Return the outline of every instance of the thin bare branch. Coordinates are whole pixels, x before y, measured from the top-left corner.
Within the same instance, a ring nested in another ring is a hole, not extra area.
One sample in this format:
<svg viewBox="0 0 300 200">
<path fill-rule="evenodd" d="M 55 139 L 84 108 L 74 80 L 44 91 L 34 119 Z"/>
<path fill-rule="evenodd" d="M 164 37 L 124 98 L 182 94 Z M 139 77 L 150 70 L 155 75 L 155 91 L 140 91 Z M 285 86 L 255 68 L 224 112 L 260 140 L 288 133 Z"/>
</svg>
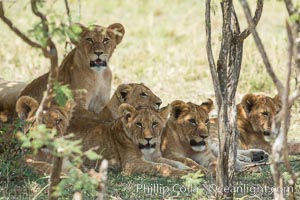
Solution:
<svg viewBox="0 0 300 200">
<path fill-rule="evenodd" d="M 257 3 L 255 13 L 253 19 L 252 17 L 253 26 L 256 27 L 261 17 L 263 9 L 263 0 L 257 0 Z M 238 43 L 244 40 L 249 36 L 251 32 L 250 31 L 250 27 L 248 27 L 232 40 L 236 43 Z"/>
<path fill-rule="evenodd" d="M 49 33 L 48 21 L 47 20 L 46 16 L 38 10 L 37 5 L 37 0 L 31 0 L 31 7 L 32 11 L 36 16 L 40 18 L 43 26 L 44 31 L 47 33 Z M 49 35 L 48 37 L 50 37 Z"/>
<path fill-rule="evenodd" d="M 97 199 L 95 200 L 102 200 L 104 199 L 105 189 L 105 183 L 107 180 L 107 175 L 108 161 L 104 159 L 101 163 L 101 166 L 99 168 L 99 173 L 95 172 L 92 168 L 92 170 L 90 170 L 89 174 L 96 179 L 98 183 L 97 192 Z"/>
<path fill-rule="evenodd" d="M 267 71 L 272 80 L 276 87 L 278 91 L 280 96 L 282 95 L 283 91 L 283 85 L 274 72 L 273 67 L 272 67 L 266 52 L 259 36 L 255 28 L 254 24 L 252 20 L 251 13 L 248 3 L 246 0 L 240 0 L 240 2 L 242 6 L 245 13 L 246 18 L 249 25 L 250 31 L 253 36 L 257 47 L 261 55 Z"/>
<path fill-rule="evenodd" d="M 272 164 L 271 162 L 263 162 L 261 163 L 257 163 L 249 165 L 243 170 L 238 173 L 239 174 L 240 174 L 247 171 L 251 168 L 257 167 L 260 166 L 268 166 Z M 295 162 L 299 162 L 300 160 L 300 158 L 297 159 L 289 161 L 291 163 Z M 279 162 L 279 164 L 286 164 L 284 163 L 286 162 L 283 161 Z"/>
<path fill-rule="evenodd" d="M 294 6 L 292 0 L 284 0 L 286 6 L 287 12 L 288 10 L 289 16 L 290 16 L 297 12 L 297 10 Z"/>
<path fill-rule="evenodd" d="M 65 4 L 67 16 L 68 16 L 69 24 L 70 26 L 72 22 L 72 17 L 71 17 L 69 5 L 68 0 L 65 0 Z"/>
<path fill-rule="evenodd" d="M 52 164 L 53 164 L 51 172 L 50 181 L 48 197 L 49 200 L 57 200 L 58 198 L 59 197 L 55 195 L 56 188 L 60 182 L 60 177 L 62 169 L 63 159 L 62 157 L 53 156 L 53 160 Z"/>
<path fill-rule="evenodd" d="M 209 62 L 210 70 L 213 82 L 215 92 L 216 96 L 217 105 L 220 105 L 221 98 L 221 92 L 219 86 L 218 88 L 219 83 L 216 67 L 213 54 L 212 52 L 211 43 L 211 19 L 210 15 L 211 7 L 210 9 L 211 2 L 210 0 L 206 0 L 205 18 L 206 26 L 206 48 L 208 60 Z"/>
<path fill-rule="evenodd" d="M 25 42 L 32 47 L 37 48 L 43 49 L 43 47 L 39 44 L 33 41 L 29 38 L 22 32 L 16 27 L 14 25 L 5 15 L 4 9 L 3 6 L 3 1 L 0 1 L 0 17 L 4 23 L 8 25 L 9 28 L 16 34 Z"/>
</svg>

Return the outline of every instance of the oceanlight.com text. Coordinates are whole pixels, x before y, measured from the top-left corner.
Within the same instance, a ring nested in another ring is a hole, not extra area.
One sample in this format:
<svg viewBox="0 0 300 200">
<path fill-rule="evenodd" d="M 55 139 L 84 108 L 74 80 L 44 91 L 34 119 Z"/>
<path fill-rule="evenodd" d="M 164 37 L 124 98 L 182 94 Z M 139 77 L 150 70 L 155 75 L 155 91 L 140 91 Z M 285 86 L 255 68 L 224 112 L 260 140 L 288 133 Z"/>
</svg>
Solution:
<svg viewBox="0 0 300 200">
<path fill-rule="evenodd" d="M 213 184 L 203 184 L 199 186 L 189 186 L 178 184 L 168 186 L 161 184 L 136 184 L 136 192 L 142 192 L 143 194 L 151 196 L 156 195 L 167 197 L 174 194 L 181 195 L 191 195 L 196 194 L 200 192 L 204 193 L 207 195 L 213 195 L 222 190 L 222 189 L 217 187 L 217 185 Z M 224 187 L 223 189 L 225 193 L 230 192 L 241 194 L 255 195 L 260 194 L 265 194 L 269 195 L 274 193 L 275 191 L 279 190 L 279 188 L 267 186 L 268 185 L 252 184 L 241 184 L 231 187 Z M 293 188 L 288 186 L 283 188 L 283 193 L 289 193 L 293 192 Z"/>
</svg>

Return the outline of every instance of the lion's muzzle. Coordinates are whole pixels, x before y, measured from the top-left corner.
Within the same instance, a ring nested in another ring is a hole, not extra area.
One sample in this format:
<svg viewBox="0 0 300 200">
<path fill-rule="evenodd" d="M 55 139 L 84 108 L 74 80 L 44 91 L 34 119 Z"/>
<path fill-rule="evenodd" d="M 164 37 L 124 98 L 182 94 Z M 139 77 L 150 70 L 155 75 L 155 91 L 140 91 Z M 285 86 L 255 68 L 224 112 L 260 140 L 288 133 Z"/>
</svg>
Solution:
<svg viewBox="0 0 300 200">
<path fill-rule="evenodd" d="M 144 145 L 144 144 L 139 143 L 139 149 L 150 149 L 155 148 L 156 144 L 154 143 L 152 144 L 148 143 Z"/>
<path fill-rule="evenodd" d="M 97 68 L 102 67 L 107 67 L 107 62 L 106 61 L 99 58 L 93 61 L 90 61 L 90 66 L 91 68 L 95 67 L 99 67 Z"/>
</svg>

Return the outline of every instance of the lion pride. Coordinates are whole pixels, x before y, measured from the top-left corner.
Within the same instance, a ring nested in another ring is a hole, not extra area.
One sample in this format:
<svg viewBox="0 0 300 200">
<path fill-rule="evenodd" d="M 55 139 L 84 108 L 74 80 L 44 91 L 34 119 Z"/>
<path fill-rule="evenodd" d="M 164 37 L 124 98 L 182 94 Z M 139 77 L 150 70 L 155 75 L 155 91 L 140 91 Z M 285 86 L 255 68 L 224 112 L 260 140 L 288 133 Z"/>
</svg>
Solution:
<svg viewBox="0 0 300 200">
<path fill-rule="evenodd" d="M 88 120 L 80 118 L 70 121 L 69 131 L 75 134 L 75 139 L 79 139 L 82 141 L 83 151 L 93 148 L 98 147 L 97 152 L 116 166 L 122 169 L 123 172 L 127 174 L 138 173 L 144 173 L 165 176 L 181 176 L 192 171 L 190 168 L 181 163 L 164 158 L 161 155 L 160 147 L 162 131 L 165 125 L 166 119 L 169 113 L 168 108 L 160 112 L 148 107 L 135 108 L 128 104 L 124 103 L 119 106 L 118 111 L 121 117 L 111 122 L 100 122 L 94 119 Z M 94 168 L 98 162 L 86 159 L 84 161 L 84 165 L 89 168 Z M 31 106 L 35 104 L 34 108 L 38 106 L 33 102 L 29 103 L 28 102 L 20 104 L 21 105 Z M 57 120 L 56 115 L 49 116 L 55 121 Z M 22 111 L 28 111 L 25 109 L 19 109 Z M 18 114 L 22 116 L 22 112 Z"/>
<path fill-rule="evenodd" d="M 108 63 L 117 45 L 121 42 L 125 32 L 124 28 L 120 23 L 115 23 L 106 28 L 101 26 L 95 25 L 88 27 L 81 26 L 82 32 L 76 46 L 63 60 L 59 68 L 59 74 L 58 81 L 63 84 L 68 84 L 73 91 L 75 90 L 82 89 L 87 92 L 77 96 L 76 101 L 77 106 L 98 113 L 108 101 L 110 96 L 112 73 L 108 65 Z M 41 101 L 43 94 L 46 88 L 49 72 L 32 81 L 21 93 L 21 96 L 31 96 L 39 102 Z"/>
<path fill-rule="evenodd" d="M 121 169 L 125 174 L 142 173 L 164 176 L 181 176 L 193 171 L 185 165 L 179 162 L 167 159 L 162 157 L 160 148 L 161 140 L 161 134 L 165 125 L 167 117 L 169 113 L 168 109 L 158 112 L 148 107 L 135 108 L 128 104 L 124 103 L 119 106 L 119 114 L 121 117 L 110 123 L 100 123 L 96 120 L 92 120 L 87 122 L 81 120 L 77 121 L 71 121 L 70 127 L 70 132 L 74 132 L 76 136 L 76 139 L 82 139 L 83 150 L 86 150 L 92 147 L 100 147 L 95 151 L 100 154 L 112 164 Z M 85 163 L 88 167 L 94 167 L 98 162 L 86 160 Z"/>
</svg>

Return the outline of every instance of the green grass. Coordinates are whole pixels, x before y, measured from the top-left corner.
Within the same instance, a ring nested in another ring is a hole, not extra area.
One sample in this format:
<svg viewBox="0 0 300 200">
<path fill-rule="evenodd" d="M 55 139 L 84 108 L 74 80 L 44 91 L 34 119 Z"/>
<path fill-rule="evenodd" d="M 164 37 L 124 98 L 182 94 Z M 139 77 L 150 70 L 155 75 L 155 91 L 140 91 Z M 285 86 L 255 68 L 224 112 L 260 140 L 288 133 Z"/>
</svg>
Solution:
<svg viewBox="0 0 300 200">
<path fill-rule="evenodd" d="M 198 103 L 214 95 L 206 54 L 205 44 L 204 1 L 194 0 L 185 1 L 179 0 L 153 0 L 149 1 L 135 0 L 92 0 L 88 1 L 82 1 L 80 22 L 84 24 L 94 23 L 106 26 L 115 22 L 121 22 L 125 27 L 126 33 L 122 42 L 117 48 L 109 64 L 113 72 L 113 88 L 116 88 L 118 84 L 132 82 L 143 82 L 153 90 L 162 100 L 165 105 L 176 99 Z M 27 45 L 13 33 L 0 21 L 0 77 L 7 80 L 30 81 L 49 70 L 49 61 L 44 58 L 40 51 L 33 49 Z M 283 1 L 265 1 L 263 14 L 258 26 L 258 31 L 263 40 L 266 50 L 273 65 L 280 78 L 283 79 L 287 59 L 285 21 L 287 15 Z M 22 163 L 18 157 L 6 158 L 1 154 L 0 159 L 0 199 L 31 199 L 41 191 L 47 184 L 47 180 L 36 175 Z M 117 171 L 111 170 L 107 185 L 107 199 L 190 199 L 191 195 L 174 192 L 164 197 L 160 193 L 147 196 L 146 192 L 137 189 L 140 183 L 150 186 L 154 184 L 162 184 L 163 186 L 182 185 L 184 181 L 142 175 L 124 176 Z M 241 74 L 237 95 L 237 103 L 247 92 L 257 92 L 275 95 L 275 88 L 267 74 L 252 37 L 248 37 L 244 45 L 244 53 Z M 7 15 L 19 27 L 26 33 L 37 20 L 30 11 L 29 0 L 22 1 L 4 1 Z M 272 177 L 268 166 L 264 166 L 261 173 L 244 174 L 237 177 L 237 181 L 242 184 L 257 184 L 273 186 Z M 212 16 L 213 48 L 216 58 L 220 46 L 221 10 L 217 7 L 216 14 Z M 300 137 L 298 133 L 300 121 L 299 113 L 294 108 L 289 139 L 299 141 Z M 247 26 L 240 4 L 235 0 L 235 5 L 241 25 L 241 30 Z M 64 12 L 63 1 L 49 0 L 59 14 Z M 78 2 L 69 0 L 74 19 L 78 18 Z M 63 59 L 65 42 L 58 42 L 59 60 Z M 258 192 L 257 196 L 262 199 L 271 199 L 270 195 Z M 37 199 L 47 199 L 47 192 L 42 192 Z M 237 198 L 251 199 L 242 194 L 237 194 Z M 298 163 L 292 163 L 297 172 L 300 168 Z M 206 194 L 206 198 L 210 199 L 210 194 Z M 211 183 L 209 179 L 204 181 Z"/>
</svg>

